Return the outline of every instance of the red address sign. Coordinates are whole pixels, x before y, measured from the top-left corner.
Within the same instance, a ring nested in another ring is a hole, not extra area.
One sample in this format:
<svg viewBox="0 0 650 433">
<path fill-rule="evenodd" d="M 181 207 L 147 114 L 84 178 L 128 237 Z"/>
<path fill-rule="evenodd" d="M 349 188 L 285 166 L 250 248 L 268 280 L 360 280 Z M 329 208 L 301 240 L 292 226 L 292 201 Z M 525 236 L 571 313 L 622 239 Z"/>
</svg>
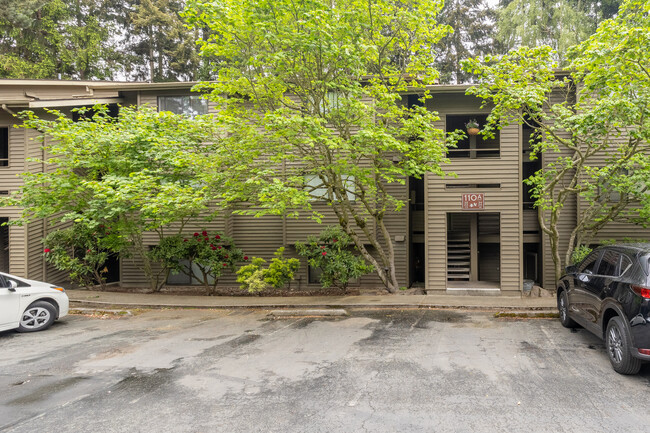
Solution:
<svg viewBox="0 0 650 433">
<path fill-rule="evenodd" d="M 484 209 L 485 198 L 484 197 L 484 193 L 467 193 L 462 195 L 462 210 L 477 210 Z"/>
</svg>

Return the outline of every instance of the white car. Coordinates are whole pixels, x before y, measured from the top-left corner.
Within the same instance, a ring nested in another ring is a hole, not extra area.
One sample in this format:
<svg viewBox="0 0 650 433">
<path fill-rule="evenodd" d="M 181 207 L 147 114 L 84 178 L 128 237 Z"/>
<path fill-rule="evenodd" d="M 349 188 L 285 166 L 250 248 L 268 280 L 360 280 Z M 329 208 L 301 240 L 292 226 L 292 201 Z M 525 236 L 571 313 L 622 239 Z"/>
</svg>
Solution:
<svg viewBox="0 0 650 433">
<path fill-rule="evenodd" d="M 56 320 L 67 315 L 69 308 L 69 301 L 64 288 L 46 283 L 17 277 L 0 272 L 0 331 L 16 329 L 20 332 L 32 332 L 47 329 Z"/>
</svg>

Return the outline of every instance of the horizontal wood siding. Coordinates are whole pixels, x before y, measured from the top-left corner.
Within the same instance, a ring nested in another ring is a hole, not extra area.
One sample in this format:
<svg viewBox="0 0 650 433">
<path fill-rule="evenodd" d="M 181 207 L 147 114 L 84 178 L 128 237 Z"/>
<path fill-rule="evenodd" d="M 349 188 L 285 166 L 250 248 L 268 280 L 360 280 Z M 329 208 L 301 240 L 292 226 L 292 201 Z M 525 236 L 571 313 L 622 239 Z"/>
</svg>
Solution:
<svg viewBox="0 0 650 433">
<path fill-rule="evenodd" d="M 500 262 L 499 266 L 501 287 L 502 292 L 518 292 L 521 288 L 521 256 L 520 247 L 522 239 L 521 198 L 521 172 L 520 129 L 518 125 L 504 127 L 500 134 L 500 156 L 489 158 L 456 158 L 443 167 L 446 173 L 454 173 L 458 176 L 442 178 L 429 174 L 425 177 L 426 221 L 426 286 L 428 290 L 445 290 L 447 286 L 446 268 L 447 264 L 446 252 L 447 212 L 463 213 L 461 201 L 462 193 L 485 193 L 485 213 L 500 213 Z M 453 95 L 442 95 L 434 98 L 433 102 L 441 117 L 435 126 L 445 129 L 445 116 L 449 114 L 481 114 L 477 101 L 473 98 Z M 500 184 L 500 188 L 445 188 L 445 184 Z"/>
</svg>

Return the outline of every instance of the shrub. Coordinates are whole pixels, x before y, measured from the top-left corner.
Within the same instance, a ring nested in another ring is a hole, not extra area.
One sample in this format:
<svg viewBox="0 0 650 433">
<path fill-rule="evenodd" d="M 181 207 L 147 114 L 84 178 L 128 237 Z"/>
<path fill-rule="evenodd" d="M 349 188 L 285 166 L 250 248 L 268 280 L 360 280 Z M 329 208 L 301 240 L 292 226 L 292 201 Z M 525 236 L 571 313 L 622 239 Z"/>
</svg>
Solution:
<svg viewBox="0 0 650 433">
<path fill-rule="evenodd" d="M 321 270 L 320 280 L 322 287 L 337 287 L 346 288 L 350 280 L 358 278 L 363 275 L 373 272 L 373 266 L 366 262 L 364 258 L 355 254 L 352 245 L 352 240 L 340 227 L 332 226 L 322 231 L 318 237 L 309 236 L 305 243 L 297 241 L 295 245 L 299 255 L 306 257 L 310 266 Z"/>
<path fill-rule="evenodd" d="M 578 245 L 573 251 L 571 255 L 571 263 L 575 265 L 578 264 L 588 256 L 593 250 L 593 249 L 585 245 Z"/>
<path fill-rule="evenodd" d="M 188 236 L 177 235 L 164 238 L 151 252 L 151 258 L 157 261 L 174 273 L 182 273 L 198 281 L 205 287 L 207 294 L 211 295 L 215 294 L 219 279 L 225 271 L 234 272 L 237 263 L 245 260 L 241 250 L 236 247 L 232 239 L 220 233 L 209 233 L 204 230 Z"/>
<path fill-rule="evenodd" d="M 45 261 L 58 270 L 68 272 L 71 282 L 90 289 L 99 284 L 101 290 L 106 289 L 106 282 L 105 275 L 108 270 L 105 264 L 111 254 L 116 254 L 123 246 L 123 241 L 118 235 L 110 233 L 110 228 L 103 225 L 92 227 L 77 223 L 70 227 L 57 230 L 48 234 L 43 240 Z"/>
<path fill-rule="evenodd" d="M 275 256 L 267 268 L 262 267 L 267 263 L 264 259 L 257 257 L 253 257 L 250 264 L 242 266 L 237 272 L 238 277 L 237 280 L 242 285 L 240 287 L 247 290 L 252 293 L 260 292 L 270 287 L 277 288 L 281 288 L 291 281 L 294 277 L 295 272 L 299 269 L 300 263 L 298 259 L 293 258 L 285 259 L 283 255 L 285 248 L 281 246 L 274 254 Z"/>
</svg>

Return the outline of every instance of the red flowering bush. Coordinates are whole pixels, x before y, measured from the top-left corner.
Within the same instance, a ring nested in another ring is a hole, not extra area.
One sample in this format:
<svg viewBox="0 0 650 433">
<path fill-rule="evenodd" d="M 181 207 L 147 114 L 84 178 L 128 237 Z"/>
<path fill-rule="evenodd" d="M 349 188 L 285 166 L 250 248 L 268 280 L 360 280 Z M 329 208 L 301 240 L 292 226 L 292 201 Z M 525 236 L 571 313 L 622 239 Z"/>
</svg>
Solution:
<svg viewBox="0 0 650 433">
<path fill-rule="evenodd" d="M 237 263 L 244 260 L 241 250 L 237 248 L 231 238 L 218 233 L 210 239 L 210 234 L 204 229 L 201 233 L 197 232 L 190 236 L 171 236 L 163 239 L 152 251 L 152 257 L 168 268 L 173 273 L 181 273 L 190 277 L 192 282 L 197 282 L 205 287 L 207 294 L 211 295 L 215 293 L 219 278 L 227 271 L 234 272 Z"/>
<path fill-rule="evenodd" d="M 351 279 L 355 279 L 373 271 L 373 267 L 360 256 L 355 254 L 351 239 L 340 227 L 335 226 L 327 228 L 320 233 L 318 237 L 310 236 L 305 243 L 297 242 L 295 246 L 299 255 L 306 257 L 310 266 L 321 270 L 320 281 L 323 287 L 346 287 Z"/>
</svg>

